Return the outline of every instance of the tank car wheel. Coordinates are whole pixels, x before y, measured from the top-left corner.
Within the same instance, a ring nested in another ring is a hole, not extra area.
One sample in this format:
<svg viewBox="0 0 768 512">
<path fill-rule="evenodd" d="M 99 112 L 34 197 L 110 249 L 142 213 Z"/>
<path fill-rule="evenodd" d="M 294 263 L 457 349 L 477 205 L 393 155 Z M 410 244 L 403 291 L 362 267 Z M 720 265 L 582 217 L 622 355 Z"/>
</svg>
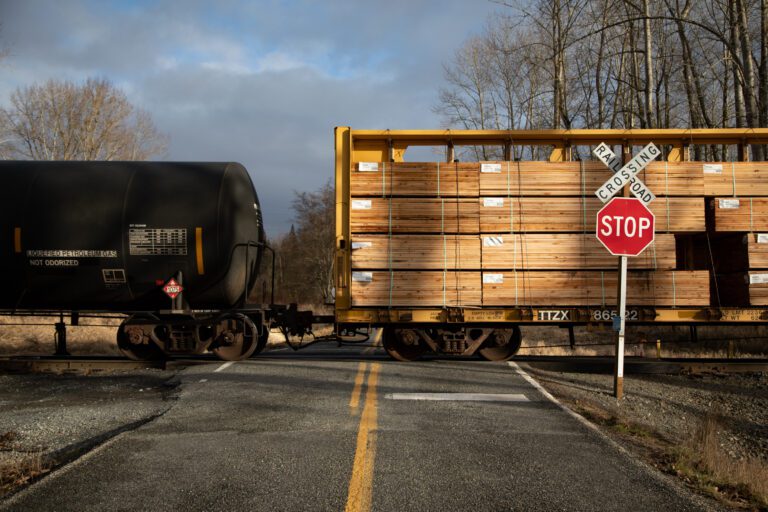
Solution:
<svg viewBox="0 0 768 512">
<path fill-rule="evenodd" d="M 404 329 L 384 328 L 382 339 L 383 345 L 387 353 L 393 358 L 399 361 L 408 362 L 418 360 L 427 350 L 424 346 L 418 331 L 414 329 Z"/>
<path fill-rule="evenodd" d="M 246 316 L 241 314 L 231 314 L 220 318 L 216 327 L 216 335 L 211 348 L 212 352 L 218 357 L 223 360 L 230 361 L 237 361 L 245 359 L 251 356 L 256 349 L 259 341 L 258 331 L 252 320 Z"/>
<path fill-rule="evenodd" d="M 520 328 L 516 325 L 508 329 L 496 329 L 492 332 L 478 351 L 479 355 L 484 359 L 490 361 L 505 361 L 511 359 L 518 351 L 521 345 L 522 339 Z"/>
<path fill-rule="evenodd" d="M 151 315 L 132 315 L 121 323 L 117 332 L 117 342 L 118 348 L 122 354 L 130 359 L 139 361 L 156 360 L 161 360 L 167 358 L 164 353 L 151 339 L 151 332 L 160 320 Z"/>
</svg>

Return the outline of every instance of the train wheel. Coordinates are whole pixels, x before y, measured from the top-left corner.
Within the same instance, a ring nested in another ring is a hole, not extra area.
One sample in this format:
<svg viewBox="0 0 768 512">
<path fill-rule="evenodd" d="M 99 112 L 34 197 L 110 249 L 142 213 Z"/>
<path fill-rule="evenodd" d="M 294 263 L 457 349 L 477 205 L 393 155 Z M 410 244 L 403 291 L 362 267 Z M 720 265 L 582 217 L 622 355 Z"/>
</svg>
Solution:
<svg viewBox="0 0 768 512">
<path fill-rule="evenodd" d="M 486 340 L 483 345 L 478 351 L 479 355 L 484 359 L 490 361 L 505 361 L 511 359 L 518 351 L 521 345 L 522 338 L 520 328 L 515 325 L 508 329 L 495 329 Z"/>
<path fill-rule="evenodd" d="M 139 361 L 154 360 L 163 360 L 166 356 L 162 351 L 151 339 L 151 333 L 159 321 L 157 318 L 150 315 L 133 315 L 121 323 L 117 332 L 117 342 L 118 348 L 122 354 L 130 359 Z"/>
<path fill-rule="evenodd" d="M 216 328 L 217 332 L 212 350 L 213 353 L 222 360 L 231 361 L 236 361 L 246 359 L 256 350 L 258 342 L 258 332 L 256 326 L 247 316 L 240 314 L 232 314 L 221 318 Z"/>
<path fill-rule="evenodd" d="M 263 351 L 267 344 L 269 337 L 270 333 L 270 329 L 266 326 L 262 326 L 262 332 L 258 336 L 258 337 L 255 349 L 250 357 L 256 356 Z"/>
<path fill-rule="evenodd" d="M 387 353 L 394 359 L 405 362 L 414 361 L 420 358 L 426 351 L 418 331 L 414 329 L 401 329 L 385 328 L 383 332 L 383 345 Z"/>
</svg>

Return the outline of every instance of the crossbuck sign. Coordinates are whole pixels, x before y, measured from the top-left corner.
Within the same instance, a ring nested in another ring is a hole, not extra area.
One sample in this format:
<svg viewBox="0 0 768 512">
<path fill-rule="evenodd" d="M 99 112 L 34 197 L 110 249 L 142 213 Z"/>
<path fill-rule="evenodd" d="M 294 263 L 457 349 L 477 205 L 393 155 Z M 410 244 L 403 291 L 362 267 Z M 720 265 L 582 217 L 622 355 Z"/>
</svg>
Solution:
<svg viewBox="0 0 768 512">
<path fill-rule="evenodd" d="M 614 175 L 599 188 L 595 194 L 604 204 L 616 194 L 621 191 L 623 187 L 629 183 L 632 194 L 647 206 L 651 202 L 655 199 L 655 195 L 647 187 L 636 175 L 639 172 L 660 155 L 659 149 L 651 142 L 644 148 L 622 168 L 620 160 L 605 143 L 602 143 L 593 150 L 593 154 L 607 166 L 614 171 Z"/>
</svg>

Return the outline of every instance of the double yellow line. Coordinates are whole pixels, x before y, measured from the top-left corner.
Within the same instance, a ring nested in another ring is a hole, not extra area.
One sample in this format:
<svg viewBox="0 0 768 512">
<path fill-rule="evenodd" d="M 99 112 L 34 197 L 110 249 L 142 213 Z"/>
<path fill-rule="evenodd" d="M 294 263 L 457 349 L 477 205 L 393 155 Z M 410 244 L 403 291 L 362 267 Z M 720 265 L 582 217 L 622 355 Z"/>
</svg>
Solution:
<svg viewBox="0 0 768 512">
<path fill-rule="evenodd" d="M 359 409 L 363 383 L 367 372 L 368 374 L 367 384 L 364 403 L 359 424 L 354 461 L 351 475 L 345 512 L 368 512 L 371 508 L 374 463 L 376 451 L 377 405 L 377 393 L 376 389 L 380 367 L 380 363 L 370 364 L 370 373 L 368 371 L 369 363 L 361 362 L 359 364 L 349 405 L 351 414 L 356 414 Z"/>
</svg>

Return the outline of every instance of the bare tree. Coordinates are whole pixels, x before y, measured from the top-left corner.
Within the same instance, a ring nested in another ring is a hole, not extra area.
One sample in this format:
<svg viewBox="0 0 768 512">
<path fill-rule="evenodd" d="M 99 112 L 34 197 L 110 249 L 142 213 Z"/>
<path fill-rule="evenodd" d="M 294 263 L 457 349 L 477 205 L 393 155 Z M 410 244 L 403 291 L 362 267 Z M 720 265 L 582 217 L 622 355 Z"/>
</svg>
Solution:
<svg viewBox="0 0 768 512">
<path fill-rule="evenodd" d="M 4 153 L 12 158 L 43 160 L 143 160 L 164 154 L 167 146 L 167 137 L 158 132 L 149 114 L 133 106 L 122 91 L 106 80 L 92 78 L 81 84 L 51 80 L 43 84 L 18 89 L 12 94 L 10 107 L 0 109 L 0 123 L 4 128 Z"/>
</svg>

